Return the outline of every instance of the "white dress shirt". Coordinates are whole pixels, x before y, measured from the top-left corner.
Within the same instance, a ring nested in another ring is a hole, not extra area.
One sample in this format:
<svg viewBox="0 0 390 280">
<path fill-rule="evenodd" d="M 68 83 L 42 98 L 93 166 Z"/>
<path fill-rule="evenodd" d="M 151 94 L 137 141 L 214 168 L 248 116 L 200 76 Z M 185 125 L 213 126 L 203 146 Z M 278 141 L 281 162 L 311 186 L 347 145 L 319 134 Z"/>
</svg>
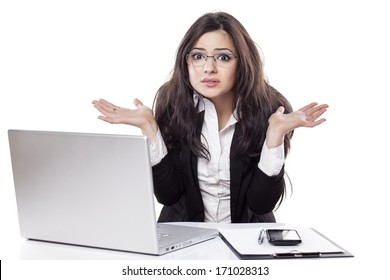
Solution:
<svg viewBox="0 0 390 280">
<path fill-rule="evenodd" d="M 199 112 L 205 110 L 201 141 L 207 147 L 210 154 L 210 161 L 203 158 L 198 158 L 198 178 L 204 206 L 205 210 L 205 222 L 223 222 L 227 223 L 231 222 L 230 213 L 230 149 L 237 119 L 235 118 L 233 113 L 224 128 L 218 131 L 218 119 L 215 107 L 213 103 L 207 99 L 195 93 L 194 98 L 195 104 L 199 102 Z M 284 146 L 283 144 L 275 148 L 269 149 L 264 141 L 264 143 L 258 166 L 267 176 L 274 176 L 279 174 L 284 164 Z M 157 164 L 167 155 L 167 149 L 159 130 L 154 141 L 150 145 L 150 158 L 152 166 Z"/>
</svg>

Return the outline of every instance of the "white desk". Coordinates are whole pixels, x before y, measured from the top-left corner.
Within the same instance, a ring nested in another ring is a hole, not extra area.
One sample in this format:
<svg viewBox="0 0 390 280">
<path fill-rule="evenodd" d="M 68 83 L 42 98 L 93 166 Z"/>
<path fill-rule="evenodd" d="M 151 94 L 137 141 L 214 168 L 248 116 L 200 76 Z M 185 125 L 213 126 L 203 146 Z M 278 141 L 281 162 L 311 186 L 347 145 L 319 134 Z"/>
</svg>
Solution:
<svg viewBox="0 0 390 280">
<path fill-rule="evenodd" d="M 192 267 L 204 267 L 210 269 L 225 266 L 268 266 L 272 271 L 273 279 L 282 279 L 283 277 L 298 276 L 302 279 L 331 279 L 337 276 L 338 279 L 352 279 L 359 276 L 375 276 L 380 276 L 382 269 L 377 262 L 372 264 L 370 255 L 357 255 L 353 258 L 320 258 L 265 260 L 239 260 L 221 238 L 217 237 L 211 240 L 160 256 L 154 256 L 142 254 L 117 251 L 61 244 L 26 240 L 22 238 L 20 249 L 20 258 L 32 260 L 107 260 L 112 260 L 116 262 L 109 262 L 114 268 L 109 270 L 116 273 L 128 265 L 153 267 L 157 265 Z M 283 224 L 220 224 L 186 223 L 187 225 L 217 228 L 234 228 L 269 227 Z M 66 262 L 65 267 L 77 265 L 91 269 L 95 269 L 100 263 L 92 262 L 70 263 Z M 50 263 L 61 269 L 62 262 L 55 262 Z M 352 253 L 356 252 L 357 248 L 344 248 Z M 38 264 L 45 267 L 46 262 L 40 263 L 32 262 L 34 267 Z M 21 262 L 25 266 L 31 262 Z M 201 260 L 209 260 L 204 262 Z"/>
<path fill-rule="evenodd" d="M 219 237 L 176 251 L 160 256 L 155 256 L 143 254 L 118 251 L 94 248 L 54 243 L 29 240 L 23 239 L 21 243 L 20 259 L 31 259 L 46 260 L 50 259 L 63 260 L 80 260 L 84 259 L 93 260 L 124 260 L 128 259 L 139 260 L 149 259 L 164 260 L 178 259 L 187 260 L 191 259 L 194 260 L 200 259 L 209 260 L 233 260 L 238 259 L 225 243 L 220 237 Z M 191 226 L 200 227 L 220 228 L 224 227 L 233 228 L 256 227 L 267 227 L 267 224 L 224 224 L 202 223 L 175 223 L 178 224 L 183 224 Z M 268 226 L 275 226 L 274 222 Z"/>
<path fill-rule="evenodd" d="M 124 260 L 128 259 L 137 260 L 145 260 L 147 259 L 162 260 L 234 260 L 239 259 L 231 250 L 220 237 L 219 237 L 182 249 L 159 256 L 148 255 L 144 254 L 94 248 L 38 241 L 28 240 L 23 240 L 21 247 L 21 259 L 41 259 L 80 260 L 82 259 L 95 260 L 103 259 L 108 260 Z M 177 223 L 175 224 L 187 225 L 196 227 L 225 228 L 267 228 L 281 226 L 284 224 L 264 224 L 222 224 L 200 223 Z"/>
</svg>

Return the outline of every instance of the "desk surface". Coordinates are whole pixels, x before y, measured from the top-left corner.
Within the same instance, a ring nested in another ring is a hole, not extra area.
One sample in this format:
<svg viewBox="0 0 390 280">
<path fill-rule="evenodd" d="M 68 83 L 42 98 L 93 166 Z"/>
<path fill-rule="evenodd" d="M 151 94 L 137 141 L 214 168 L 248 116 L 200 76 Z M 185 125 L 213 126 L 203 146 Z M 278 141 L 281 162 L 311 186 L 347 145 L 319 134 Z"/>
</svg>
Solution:
<svg viewBox="0 0 390 280">
<path fill-rule="evenodd" d="M 20 259 L 31 259 L 46 260 L 50 259 L 63 260 L 125 260 L 179 260 L 234 260 L 238 259 L 236 255 L 220 237 L 219 237 L 197 244 L 160 256 L 158 256 L 105 249 L 86 247 L 74 245 L 63 244 L 40 241 L 28 240 L 23 239 L 21 243 Z M 221 229 L 226 228 L 242 229 L 245 228 L 268 228 L 282 226 L 285 224 L 271 223 L 266 223 L 228 224 L 206 223 L 190 223 L 171 223 L 173 224 L 197 227 L 205 227 Z"/>
<path fill-rule="evenodd" d="M 368 255 L 361 255 L 354 258 L 325 258 L 303 259 L 296 259 L 292 261 L 279 260 L 268 260 L 240 261 L 240 264 L 237 263 L 238 258 L 234 254 L 219 236 L 211 240 L 160 256 L 153 256 L 149 255 L 125 252 L 61 244 L 28 240 L 22 239 L 20 249 L 20 259 L 41 260 L 117 260 L 109 264 L 123 263 L 133 265 L 146 265 L 157 264 L 153 261 L 158 261 L 169 266 L 171 262 L 168 260 L 176 260 L 173 264 L 186 266 L 190 265 L 186 260 L 195 260 L 189 263 L 198 267 L 202 264 L 211 269 L 213 265 L 227 266 L 231 265 L 236 266 L 254 265 L 261 266 L 269 266 L 272 270 L 272 274 L 276 275 L 279 280 L 292 274 L 300 275 L 300 279 L 311 279 L 315 276 L 319 276 L 317 271 L 321 271 L 321 279 L 330 279 L 336 275 L 341 278 L 350 279 L 358 275 L 381 275 L 380 271 L 379 262 L 370 263 L 371 257 Z M 269 227 L 283 225 L 285 224 L 218 224 L 192 223 L 185 223 L 186 225 L 193 226 L 217 228 L 234 228 Z M 89 262 L 81 262 L 82 266 L 86 266 Z M 114 265 L 114 272 L 119 269 Z M 202 260 L 210 260 L 207 262 L 198 262 Z M 96 266 L 96 263 L 92 262 L 91 266 Z M 131 262 L 126 262 L 126 260 L 135 260 Z M 21 262 L 25 264 L 29 264 L 29 262 Z M 58 262 L 53 263 L 59 266 Z M 356 248 L 352 248 L 354 253 Z M 34 266 L 38 263 L 33 262 Z M 307 275 L 309 278 L 302 277 Z"/>
<path fill-rule="evenodd" d="M 162 260 L 179 259 L 186 260 L 190 259 L 219 260 L 235 260 L 239 258 L 234 254 L 220 237 L 219 237 L 179 250 L 160 256 L 155 256 L 143 254 L 118 251 L 111 250 L 70 245 L 22 239 L 20 254 L 20 259 L 31 259 L 46 260 L 50 259 L 63 260 L 80 260 L 84 259 L 93 260 L 124 260 L 129 259 L 138 260 L 151 259 Z M 222 228 L 238 228 L 269 227 L 279 225 L 274 223 L 270 224 L 225 224 L 203 223 L 175 223 L 175 224 L 199 227 Z"/>
</svg>

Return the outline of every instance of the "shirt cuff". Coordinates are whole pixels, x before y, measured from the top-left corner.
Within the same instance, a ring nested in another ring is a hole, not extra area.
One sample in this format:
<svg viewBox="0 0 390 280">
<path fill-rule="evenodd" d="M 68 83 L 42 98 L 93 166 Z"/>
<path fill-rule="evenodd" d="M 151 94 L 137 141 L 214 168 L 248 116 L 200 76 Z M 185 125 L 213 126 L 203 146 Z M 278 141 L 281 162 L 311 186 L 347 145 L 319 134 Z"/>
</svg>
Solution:
<svg viewBox="0 0 390 280">
<path fill-rule="evenodd" d="M 161 134 L 160 130 L 158 130 L 158 131 L 155 138 L 153 142 L 149 144 L 149 153 L 151 164 L 152 166 L 156 165 L 166 156 L 168 152 L 164 141 Z"/>
<path fill-rule="evenodd" d="M 285 159 L 284 150 L 284 143 L 283 143 L 279 146 L 275 148 L 268 148 L 266 144 L 266 141 L 264 141 L 259 163 L 258 164 L 259 169 L 264 172 L 267 176 L 275 176 L 279 174 L 284 164 Z"/>
</svg>

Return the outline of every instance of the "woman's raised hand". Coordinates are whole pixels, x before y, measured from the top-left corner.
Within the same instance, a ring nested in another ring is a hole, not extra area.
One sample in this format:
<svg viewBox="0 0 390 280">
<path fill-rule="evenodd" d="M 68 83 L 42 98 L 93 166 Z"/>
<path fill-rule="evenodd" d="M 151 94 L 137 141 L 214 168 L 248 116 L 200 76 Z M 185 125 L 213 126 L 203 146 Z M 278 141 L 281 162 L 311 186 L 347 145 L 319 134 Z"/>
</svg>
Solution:
<svg viewBox="0 0 390 280">
<path fill-rule="evenodd" d="M 320 105 L 314 101 L 298 110 L 288 114 L 284 114 L 284 107 L 279 107 L 276 112 L 271 115 L 268 121 L 269 125 L 267 132 L 267 147 L 272 148 L 278 146 L 282 143 L 285 135 L 295 129 L 301 127 L 313 127 L 317 126 L 327 120 L 321 117 L 327 110 L 328 106 L 329 105 L 325 104 Z"/>
<path fill-rule="evenodd" d="M 132 109 L 124 108 L 117 106 L 103 99 L 98 100 L 94 100 L 92 103 L 97 110 L 102 114 L 98 117 L 99 119 L 112 124 L 124 124 L 131 125 L 137 127 L 141 129 L 143 134 L 148 138 L 149 142 L 153 141 L 158 131 L 158 127 L 154 117 L 151 109 L 146 106 L 144 106 L 140 100 L 136 99 L 133 102 L 137 109 Z"/>
</svg>

